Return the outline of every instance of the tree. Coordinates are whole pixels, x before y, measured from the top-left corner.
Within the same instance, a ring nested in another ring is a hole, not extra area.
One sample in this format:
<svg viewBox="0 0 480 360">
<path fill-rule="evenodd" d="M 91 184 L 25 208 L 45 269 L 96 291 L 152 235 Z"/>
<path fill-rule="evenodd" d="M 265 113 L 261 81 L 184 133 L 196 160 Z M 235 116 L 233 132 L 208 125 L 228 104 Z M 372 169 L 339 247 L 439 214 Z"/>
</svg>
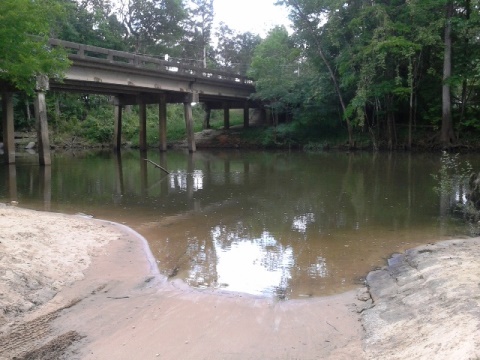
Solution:
<svg viewBox="0 0 480 360">
<path fill-rule="evenodd" d="M 120 5 L 119 15 L 122 22 L 126 27 L 135 52 L 164 54 L 177 45 L 183 35 L 183 30 L 182 25 L 187 15 L 182 0 L 121 0 Z"/>
<path fill-rule="evenodd" d="M 260 43 L 255 49 L 249 74 L 252 77 L 256 80 L 256 90 L 255 97 L 269 102 L 274 114 L 275 123 L 278 122 L 277 115 L 282 112 L 285 112 L 292 104 L 294 98 L 292 92 L 298 79 L 298 64 L 300 52 L 294 45 L 289 36 L 287 30 L 283 27 L 276 27 L 270 31 L 265 40 Z"/>
<path fill-rule="evenodd" d="M 329 75 L 342 110 L 342 116 L 347 126 L 349 147 L 354 147 L 353 132 L 352 124 L 347 114 L 345 96 L 340 86 L 339 75 L 334 66 L 333 61 L 332 54 L 325 51 L 323 42 L 327 34 L 324 30 L 325 20 L 330 14 L 334 14 L 338 11 L 345 5 L 343 1 L 294 0 L 280 0 L 277 4 L 286 5 L 290 10 L 290 16 L 293 21 L 294 25 L 297 29 L 298 35 L 305 43 L 310 53 L 315 53 L 321 60 L 327 70 Z"/>
<path fill-rule="evenodd" d="M 185 23 L 185 37 L 184 42 L 186 46 L 184 48 L 184 56 L 190 57 L 196 60 L 200 60 L 203 67 L 207 67 L 207 50 L 209 49 L 211 39 L 214 14 L 213 4 L 213 0 L 189 0 L 189 15 L 188 19 Z"/>
<path fill-rule="evenodd" d="M 84 0 L 80 3 L 75 0 L 60 0 L 64 5 L 66 14 L 65 18 L 60 24 L 55 37 L 64 40 L 118 50 L 127 50 L 129 47 L 124 43 L 128 35 L 126 27 L 119 21 L 112 5 L 109 0 Z"/>
<path fill-rule="evenodd" d="M 260 44 L 261 40 L 260 36 L 249 32 L 239 33 L 230 28 L 225 23 L 221 23 L 216 33 L 216 37 L 218 40 L 215 57 L 217 64 L 226 69 L 242 75 L 246 75 L 249 69 L 254 53 L 255 48 Z"/>
<path fill-rule="evenodd" d="M 455 139 L 453 128 L 452 112 L 451 107 L 451 99 L 450 80 L 452 73 L 452 21 L 454 9 L 453 0 L 448 0 L 445 6 L 446 10 L 444 33 L 444 53 L 443 74 L 442 97 L 442 122 L 440 139 L 443 146 L 446 147 L 450 146 Z"/>
<path fill-rule="evenodd" d="M 0 7 L 0 80 L 14 85 L 17 89 L 32 93 L 35 87 L 35 76 L 42 74 L 51 77 L 60 77 L 70 64 L 66 55 L 61 49 L 53 49 L 48 46 L 48 38 L 56 21 L 63 16 L 63 9 L 56 0 L 1 0 Z"/>
<path fill-rule="evenodd" d="M 306 61 L 316 66 L 318 74 L 324 73 L 328 74 L 348 130 L 350 144 L 352 144 L 352 131 L 368 128 L 374 142 L 383 136 L 391 150 L 399 139 L 398 125 L 407 125 L 408 131 L 406 143 L 409 148 L 412 144 L 414 128 L 419 121 L 426 125 L 440 126 L 439 139 L 443 146 L 449 146 L 455 139 L 454 119 L 461 118 L 457 126 L 476 126 L 474 104 L 479 85 L 478 64 L 479 0 L 379 0 L 375 1 L 313 0 L 281 0 L 277 2 L 288 6 L 295 29 L 295 36 L 305 50 L 304 54 Z M 317 94 L 326 83 L 317 83 Z"/>
</svg>

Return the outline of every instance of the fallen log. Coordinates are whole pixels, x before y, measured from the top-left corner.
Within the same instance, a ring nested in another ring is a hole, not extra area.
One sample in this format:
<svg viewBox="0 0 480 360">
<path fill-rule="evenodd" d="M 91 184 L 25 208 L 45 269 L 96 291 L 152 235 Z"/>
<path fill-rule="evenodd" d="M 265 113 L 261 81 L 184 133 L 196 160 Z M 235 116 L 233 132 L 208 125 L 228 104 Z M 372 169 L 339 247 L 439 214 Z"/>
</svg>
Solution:
<svg viewBox="0 0 480 360">
<path fill-rule="evenodd" d="M 152 164 L 156 167 L 164 171 L 165 173 L 170 174 L 170 172 L 158 164 L 148 159 L 143 159 L 146 161 Z"/>
</svg>

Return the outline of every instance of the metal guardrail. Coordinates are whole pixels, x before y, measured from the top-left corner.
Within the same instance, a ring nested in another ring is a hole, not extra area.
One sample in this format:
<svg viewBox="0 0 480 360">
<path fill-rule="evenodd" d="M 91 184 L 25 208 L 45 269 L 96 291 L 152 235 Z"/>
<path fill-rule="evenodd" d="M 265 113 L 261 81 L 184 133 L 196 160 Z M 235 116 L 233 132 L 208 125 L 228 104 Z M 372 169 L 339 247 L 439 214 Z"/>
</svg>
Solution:
<svg viewBox="0 0 480 360">
<path fill-rule="evenodd" d="M 69 54 L 70 60 L 81 59 L 90 59 L 115 64 L 120 64 L 164 73 L 184 75 L 201 78 L 218 80 L 231 83 L 252 85 L 255 83 L 248 77 L 223 71 L 197 67 L 182 63 L 178 61 L 169 61 L 147 56 L 130 53 L 77 43 L 56 39 L 49 39 L 50 46 L 59 46 L 64 48 Z"/>
</svg>

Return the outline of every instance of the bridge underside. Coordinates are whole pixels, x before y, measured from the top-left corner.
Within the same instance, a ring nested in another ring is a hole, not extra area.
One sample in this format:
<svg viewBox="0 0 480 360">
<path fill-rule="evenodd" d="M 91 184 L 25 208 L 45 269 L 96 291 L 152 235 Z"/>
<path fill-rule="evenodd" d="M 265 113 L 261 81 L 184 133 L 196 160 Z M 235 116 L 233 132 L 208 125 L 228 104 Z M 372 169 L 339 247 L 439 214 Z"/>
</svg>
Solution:
<svg viewBox="0 0 480 360">
<path fill-rule="evenodd" d="M 105 95 L 114 97 L 114 105 L 119 105 L 123 106 L 130 105 L 138 105 L 140 97 L 145 104 L 159 104 L 159 96 L 164 95 L 168 104 L 180 104 L 185 103 L 185 99 L 189 99 L 193 98 L 196 102 L 203 103 L 209 108 L 213 110 L 218 109 L 224 109 L 226 103 L 229 109 L 243 109 L 246 105 L 250 108 L 258 108 L 262 105 L 257 101 L 247 98 L 238 98 L 221 95 L 214 95 L 195 92 L 165 91 L 167 90 L 143 88 L 138 88 L 116 87 L 114 90 L 107 88 L 101 84 L 87 84 L 66 79 L 62 83 L 52 82 L 49 89 L 57 91 L 96 94 Z"/>
</svg>

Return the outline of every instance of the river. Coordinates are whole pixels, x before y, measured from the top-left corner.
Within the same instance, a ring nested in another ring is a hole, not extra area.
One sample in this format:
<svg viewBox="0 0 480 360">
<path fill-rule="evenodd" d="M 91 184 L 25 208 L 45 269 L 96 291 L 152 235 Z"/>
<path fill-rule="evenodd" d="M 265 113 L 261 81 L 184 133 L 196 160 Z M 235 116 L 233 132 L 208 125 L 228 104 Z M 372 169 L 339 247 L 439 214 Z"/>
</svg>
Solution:
<svg viewBox="0 0 480 360">
<path fill-rule="evenodd" d="M 126 224 L 144 236 L 148 241 L 161 273 L 172 279 L 181 279 L 194 288 L 213 288 L 281 299 L 302 298 L 340 293 L 356 286 L 370 270 L 384 265 L 391 254 L 421 244 L 454 237 L 471 235 L 469 227 L 449 216 L 434 189 L 435 179 L 430 175 L 439 172 L 440 154 L 336 152 L 321 153 L 231 151 L 199 151 L 193 154 L 183 151 L 170 151 L 162 155 L 155 150 L 142 155 L 137 151 L 125 151 L 119 157 L 110 152 L 89 151 L 74 153 L 54 152 L 52 167 L 40 167 L 34 154 L 18 153 L 16 166 L 0 165 L 0 202 L 17 201 L 22 207 L 67 213 L 81 213 Z M 170 175 L 147 162 L 145 157 L 169 170 Z M 473 165 L 480 162 L 478 157 L 471 157 Z"/>
</svg>

